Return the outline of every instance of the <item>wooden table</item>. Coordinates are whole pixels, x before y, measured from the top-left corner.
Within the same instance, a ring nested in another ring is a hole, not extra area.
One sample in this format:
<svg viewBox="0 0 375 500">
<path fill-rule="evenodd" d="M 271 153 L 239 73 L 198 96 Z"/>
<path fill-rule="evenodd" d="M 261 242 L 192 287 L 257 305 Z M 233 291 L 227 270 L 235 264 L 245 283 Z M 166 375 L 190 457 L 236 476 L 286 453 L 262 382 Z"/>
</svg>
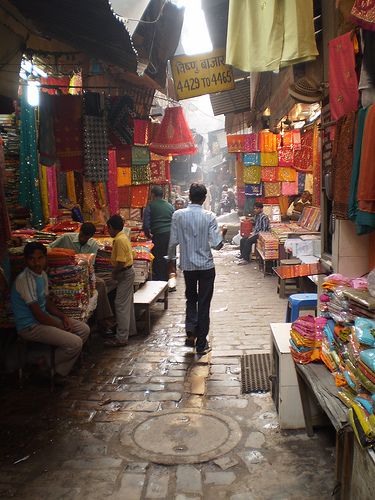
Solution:
<svg viewBox="0 0 375 500">
<path fill-rule="evenodd" d="M 318 403 L 331 422 L 336 431 L 336 484 L 334 492 L 336 498 L 342 500 L 350 500 L 350 486 L 352 470 L 354 435 L 353 431 L 347 420 L 347 408 L 338 397 L 338 389 L 335 384 L 334 377 L 323 364 L 310 363 L 306 365 L 296 364 L 296 370 L 307 434 L 312 437 L 314 433 L 313 426 L 314 424 L 310 405 L 311 397 Z"/>
</svg>

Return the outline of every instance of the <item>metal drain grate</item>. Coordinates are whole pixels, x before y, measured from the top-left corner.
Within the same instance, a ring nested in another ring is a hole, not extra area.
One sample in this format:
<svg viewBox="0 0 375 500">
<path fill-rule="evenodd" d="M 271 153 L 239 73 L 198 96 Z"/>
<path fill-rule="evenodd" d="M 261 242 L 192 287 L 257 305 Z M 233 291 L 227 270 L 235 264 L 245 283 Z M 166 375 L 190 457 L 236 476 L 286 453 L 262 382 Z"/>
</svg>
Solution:
<svg viewBox="0 0 375 500">
<path fill-rule="evenodd" d="M 242 393 L 266 392 L 270 391 L 270 353 L 263 353 L 259 354 L 242 355 L 241 359 L 241 375 Z"/>
</svg>

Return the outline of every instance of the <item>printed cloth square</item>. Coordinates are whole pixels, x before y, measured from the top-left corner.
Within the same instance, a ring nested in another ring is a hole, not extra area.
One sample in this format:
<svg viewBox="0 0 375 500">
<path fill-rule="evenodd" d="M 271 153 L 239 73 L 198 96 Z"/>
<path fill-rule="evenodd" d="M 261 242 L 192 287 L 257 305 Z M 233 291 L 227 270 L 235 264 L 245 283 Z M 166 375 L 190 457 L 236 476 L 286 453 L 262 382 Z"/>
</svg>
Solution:
<svg viewBox="0 0 375 500">
<path fill-rule="evenodd" d="M 297 180 L 297 173 L 295 169 L 291 167 L 279 167 L 278 172 L 278 180 L 280 181 L 289 182 L 293 182 Z"/>
<path fill-rule="evenodd" d="M 259 166 L 251 166 L 249 167 L 244 167 L 244 171 L 243 178 L 245 184 L 259 184 L 261 180 L 261 167 Z"/>
<path fill-rule="evenodd" d="M 243 176 L 244 170 L 244 166 L 242 160 L 237 159 L 235 163 L 236 169 L 236 176 L 237 188 L 243 187 L 244 185 Z"/>
<path fill-rule="evenodd" d="M 150 152 L 148 147 L 140 146 L 132 146 L 132 166 L 145 165 L 149 164 L 150 158 Z"/>
<path fill-rule="evenodd" d="M 310 129 L 301 135 L 301 149 L 294 152 L 294 167 L 297 171 L 302 172 L 311 172 L 313 167 L 313 129 Z"/>
<path fill-rule="evenodd" d="M 130 145 L 123 145 L 125 146 L 116 147 L 116 161 L 117 167 L 130 167 L 132 163 L 132 149 L 131 151 L 132 146 Z"/>
<path fill-rule="evenodd" d="M 140 208 L 135 208 L 131 207 L 129 210 L 129 216 L 130 220 L 138 221 L 142 221 L 142 212 Z"/>
<path fill-rule="evenodd" d="M 262 152 L 260 156 L 261 156 L 261 159 L 260 164 L 263 166 L 278 166 L 278 155 L 276 151 L 274 152 Z"/>
<path fill-rule="evenodd" d="M 134 119 L 134 145 L 149 145 L 151 137 L 151 122 L 148 120 Z"/>
<path fill-rule="evenodd" d="M 259 140 L 259 134 L 257 133 L 252 133 L 248 134 L 245 134 L 244 139 L 244 151 L 247 152 L 258 152 L 260 151 Z"/>
<path fill-rule="evenodd" d="M 119 210 L 119 214 L 126 222 L 129 218 L 130 220 L 130 209 L 128 208 L 122 208 Z"/>
<path fill-rule="evenodd" d="M 263 153 L 269 153 L 276 152 L 277 150 L 277 135 L 271 132 L 266 132 L 264 131 L 259 133 L 260 141 L 260 151 Z"/>
<path fill-rule="evenodd" d="M 108 181 L 108 146 L 106 120 L 104 116 L 90 116 L 86 115 L 84 118 L 84 176 L 89 180 L 93 182 Z"/>
<path fill-rule="evenodd" d="M 282 195 L 288 196 L 297 195 L 299 191 L 298 190 L 298 178 L 296 181 L 292 182 L 282 182 L 282 184 L 281 191 Z"/>
<path fill-rule="evenodd" d="M 117 170 L 117 187 L 130 186 L 132 183 L 131 167 L 118 167 Z"/>
<path fill-rule="evenodd" d="M 295 150 L 301 149 L 301 133 L 299 129 L 295 129 L 297 130 L 288 131 L 284 132 L 283 139 L 283 146 L 286 147 L 291 147 Z"/>
<path fill-rule="evenodd" d="M 128 96 L 109 96 L 106 100 L 106 109 L 109 135 L 109 139 L 112 146 L 119 147 L 128 144 L 132 144 L 133 140 L 133 120 L 135 117 L 133 99 Z"/>
<path fill-rule="evenodd" d="M 235 135 L 227 135 L 227 142 L 228 152 L 234 153 L 237 152 L 243 152 L 244 150 L 244 141 L 245 135 L 237 134 Z"/>
<path fill-rule="evenodd" d="M 118 197 L 119 207 L 122 208 L 126 208 L 130 207 L 130 186 L 125 186 L 123 187 L 119 187 L 118 190 Z"/>
<path fill-rule="evenodd" d="M 138 186 L 132 186 L 131 189 L 131 202 L 130 204 L 131 208 L 142 208 L 146 206 L 148 202 L 149 189 L 149 185 L 140 185 Z"/>
<path fill-rule="evenodd" d="M 156 184 L 164 184 L 170 182 L 170 162 L 167 160 L 161 159 L 163 160 L 151 160 L 150 165 L 150 182 Z"/>
<path fill-rule="evenodd" d="M 292 146 L 284 146 L 278 149 L 278 158 L 279 166 L 293 166 L 294 156 L 294 151 Z"/>
<path fill-rule="evenodd" d="M 272 182 L 274 183 L 269 182 L 265 182 L 264 185 L 264 195 L 266 198 L 271 197 L 276 197 L 281 195 L 281 182 Z"/>
<path fill-rule="evenodd" d="M 258 183 L 260 184 L 245 184 L 245 196 L 262 196 L 263 192 L 263 183 Z"/>
<path fill-rule="evenodd" d="M 260 153 L 258 152 L 251 152 L 249 153 L 244 153 L 243 156 L 243 162 L 244 166 L 247 166 L 260 165 Z"/>
<path fill-rule="evenodd" d="M 261 170 L 261 180 L 263 181 L 270 182 L 274 182 L 278 181 L 278 167 L 262 167 Z"/>
<path fill-rule="evenodd" d="M 149 165 L 141 165 L 139 166 L 135 166 L 131 168 L 131 181 L 132 185 L 139 185 L 150 184 L 151 180 L 150 171 L 150 169 Z"/>
</svg>

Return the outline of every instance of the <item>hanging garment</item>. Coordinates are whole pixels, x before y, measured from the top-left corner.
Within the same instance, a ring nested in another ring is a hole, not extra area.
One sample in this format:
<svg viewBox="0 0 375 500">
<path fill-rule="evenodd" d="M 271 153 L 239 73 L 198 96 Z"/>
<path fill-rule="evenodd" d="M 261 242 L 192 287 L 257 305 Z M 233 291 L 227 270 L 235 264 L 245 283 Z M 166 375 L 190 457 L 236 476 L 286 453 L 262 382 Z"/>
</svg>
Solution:
<svg viewBox="0 0 375 500">
<path fill-rule="evenodd" d="M 356 24 L 364 29 L 374 31 L 375 29 L 375 0 L 355 0 L 354 4 L 351 11 L 352 21 Z"/>
<path fill-rule="evenodd" d="M 150 182 L 157 185 L 164 184 L 170 182 L 170 164 L 169 160 L 162 159 L 160 160 L 151 160 L 150 165 Z"/>
<path fill-rule="evenodd" d="M 260 184 L 245 184 L 245 196 L 262 196 L 263 192 L 263 183 L 258 183 Z"/>
<path fill-rule="evenodd" d="M 274 182 L 278 181 L 278 168 L 276 167 L 262 167 L 261 170 L 261 180 L 263 181 L 270 182 Z"/>
<path fill-rule="evenodd" d="M 252 166 L 248 167 L 244 167 L 244 173 L 243 177 L 245 185 L 246 184 L 259 184 L 261 180 L 261 167 L 259 166 Z"/>
<path fill-rule="evenodd" d="M 11 237 L 11 231 L 10 224 L 5 196 L 4 184 L 5 174 L 5 164 L 3 148 L 3 140 L 0 135 L 0 225 L 1 229 L 0 234 L 0 263 L 7 246 L 8 242 Z"/>
<path fill-rule="evenodd" d="M 134 145 L 149 145 L 151 141 L 151 121 L 147 120 L 134 119 Z"/>
<path fill-rule="evenodd" d="M 236 0 L 230 0 L 229 4 L 228 25 L 226 49 L 226 62 L 246 72 L 278 71 L 282 67 L 314 59 L 319 55 L 316 47 L 313 14 L 313 0 L 242 0 L 240 9 Z"/>
<path fill-rule="evenodd" d="M 75 186 L 75 182 L 74 171 L 68 171 L 70 172 L 66 172 L 67 190 L 67 195 L 70 201 L 75 204 L 77 203 L 77 199 Z"/>
<path fill-rule="evenodd" d="M 259 137 L 260 151 L 262 153 L 272 153 L 277 151 L 277 135 L 271 132 L 263 131 L 259 133 Z"/>
<path fill-rule="evenodd" d="M 260 154 L 261 159 L 260 164 L 263 166 L 278 166 L 278 157 L 277 152 L 266 152 Z"/>
<path fill-rule="evenodd" d="M 278 181 L 289 182 L 293 182 L 297 181 L 298 176 L 296 171 L 294 168 L 290 167 L 279 167 L 278 170 Z"/>
<path fill-rule="evenodd" d="M 131 164 L 132 166 L 143 165 L 147 165 L 150 161 L 150 151 L 148 147 L 136 146 L 132 146 L 132 157 Z"/>
<path fill-rule="evenodd" d="M 151 179 L 150 174 L 150 169 L 149 165 L 141 165 L 139 166 L 131 167 L 132 185 L 139 185 L 150 184 Z"/>
<path fill-rule="evenodd" d="M 311 172 L 313 167 L 313 130 L 309 129 L 301 135 L 301 149 L 294 152 L 294 167 L 297 171 L 302 172 Z"/>
<path fill-rule="evenodd" d="M 243 153 L 242 158 L 244 159 L 242 159 L 244 166 L 260 165 L 260 153 L 258 152 L 252 152 L 250 153 Z"/>
<path fill-rule="evenodd" d="M 56 171 L 56 167 L 48 167 L 46 171 L 47 175 L 48 196 L 49 198 L 49 211 L 50 217 L 55 218 L 58 216 L 58 201 L 57 186 Z"/>
<path fill-rule="evenodd" d="M 44 223 L 47 223 L 50 216 L 49 213 L 48 187 L 47 176 L 47 170 L 46 170 L 48 167 L 41 165 L 40 168 L 40 190 L 41 196 L 42 208 L 44 219 Z"/>
<path fill-rule="evenodd" d="M 336 120 L 351 111 L 355 111 L 358 107 L 359 94 L 358 87 L 358 81 L 355 69 L 355 56 L 351 31 L 345 34 L 329 41 L 329 82 L 330 110 L 332 119 Z"/>
<path fill-rule="evenodd" d="M 48 93 L 42 92 L 40 93 L 39 114 L 39 160 L 42 165 L 51 166 L 55 164 L 57 160 L 54 130 L 53 100 Z"/>
<path fill-rule="evenodd" d="M 124 96 L 120 97 L 116 96 L 107 97 L 106 104 L 106 109 L 108 132 L 108 138 L 111 145 L 116 147 L 120 147 L 127 144 L 132 144 L 133 140 L 133 126 L 134 128 L 133 120 L 135 117 L 133 100 L 128 96 Z"/>
<path fill-rule="evenodd" d="M 130 186 L 132 182 L 131 175 L 131 167 L 117 167 L 117 186 L 120 187 L 126 186 Z"/>
<path fill-rule="evenodd" d="M 119 206 L 121 208 L 129 208 L 130 206 L 130 186 L 125 186 L 127 187 L 122 187 L 118 188 L 118 192 Z"/>
<path fill-rule="evenodd" d="M 149 185 L 140 185 L 138 186 L 132 186 L 131 189 L 131 202 L 130 206 L 133 208 L 142 208 L 146 206 L 148 202 L 149 189 Z"/>
<path fill-rule="evenodd" d="M 355 141 L 353 159 L 352 172 L 350 184 L 349 203 L 348 213 L 349 217 L 352 221 L 355 221 L 357 215 L 358 209 L 357 193 L 361 159 L 362 143 L 364 128 L 368 110 L 369 108 L 364 109 L 360 109 L 358 113 L 357 128 L 355 137 Z"/>
<path fill-rule="evenodd" d="M 260 151 L 259 142 L 259 134 L 257 133 L 251 133 L 249 134 L 245 134 L 244 139 L 243 145 L 244 149 L 244 152 L 258 152 Z"/>
<path fill-rule="evenodd" d="M 63 171 L 73 170 L 78 171 L 82 171 L 83 167 L 83 142 L 82 105 L 82 96 L 60 95 L 51 96 L 53 104 L 54 122 L 54 129 L 56 148 L 56 156 L 58 157 L 61 169 Z"/>
<path fill-rule="evenodd" d="M 93 182 L 98 182 L 107 181 L 108 177 L 108 146 L 106 122 L 105 117 L 89 116 L 84 115 L 84 176 Z"/>
<path fill-rule="evenodd" d="M 116 165 L 116 149 L 109 149 L 108 154 L 108 176 L 107 191 L 109 206 L 110 214 L 112 215 L 118 213 L 119 209 L 118 188 L 117 190 L 118 182 L 118 169 Z"/>
<path fill-rule="evenodd" d="M 289 166 L 293 166 L 294 160 L 294 150 L 292 146 L 283 146 L 278 149 L 278 162 L 279 166 L 287 167 Z"/>
<path fill-rule="evenodd" d="M 43 223 L 43 214 L 39 186 L 39 171 L 36 138 L 36 131 L 35 108 L 28 104 L 26 98 L 26 92 L 23 92 L 21 99 L 21 116 L 20 139 L 20 180 L 19 201 L 22 206 L 30 209 L 31 215 L 31 222 L 34 228 L 40 228 Z"/>
<path fill-rule="evenodd" d="M 93 213 L 97 207 L 94 194 L 94 190 L 92 184 L 92 182 L 84 179 L 83 182 L 83 208 L 84 212 Z"/>
<path fill-rule="evenodd" d="M 305 189 L 312 193 L 312 205 L 320 208 L 321 184 L 321 165 L 320 146 L 320 142 L 318 125 L 314 123 L 313 136 L 313 167 L 312 174 L 306 174 Z"/>
<path fill-rule="evenodd" d="M 264 195 L 266 198 L 271 197 L 277 197 L 281 195 L 281 182 L 266 182 L 262 184 L 264 185 Z"/>
</svg>

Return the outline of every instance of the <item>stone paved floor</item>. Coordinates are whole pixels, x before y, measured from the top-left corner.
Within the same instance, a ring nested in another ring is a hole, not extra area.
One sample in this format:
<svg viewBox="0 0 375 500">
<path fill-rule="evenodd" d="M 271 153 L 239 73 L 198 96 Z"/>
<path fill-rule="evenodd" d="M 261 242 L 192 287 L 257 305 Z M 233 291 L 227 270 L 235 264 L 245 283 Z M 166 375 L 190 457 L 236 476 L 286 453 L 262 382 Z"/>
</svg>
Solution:
<svg viewBox="0 0 375 500">
<path fill-rule="evenodd" d="M 1 413 L 0 418 L 0 498 L 52 499 L 171 499 L 290 500 L 330 498 L 334 483 L 334 443 L 331 433 L 323 431 L 308 439 L 304 432 L 279 432 L 274 406 L 269 394 L 240 395 L 240 354 L 269 350 L 269 323 L 283 321 L 286 302 L 277 297 L 274 277 L 262 275 L 253 263 L 247 266 L 235 266 L 232 246 L 216 254 L 217 279 L 211 317 L 211 331 L 212 353 L 198 360 L 184 344 L 184 312 L 183 279 L 179 278 L 177 293 L 170 294 L 170 308 L 166 313 L 158 303 L 153 310 L 153 331 L 149 337 L 140 336 L 131 340 L 130 346 L 119 350 L 104 350 L 98 337 L 93 339 L 89 354 L 65 387 L 54 395 L 31 381 L 20 391 L 12 378 L 6 378 L 0 390 Z M 220 459 L 200 464 L 168 466 L 145 462 L 135 456 L 126 444 L 128 435 L 136 424 L 154 412 L 173 408 L 207 408 L 235 418 L 242 430 L 242 440 L 233 450 Z M 145 399 L 145 390 L 151 391 Z"/>
</svg>

